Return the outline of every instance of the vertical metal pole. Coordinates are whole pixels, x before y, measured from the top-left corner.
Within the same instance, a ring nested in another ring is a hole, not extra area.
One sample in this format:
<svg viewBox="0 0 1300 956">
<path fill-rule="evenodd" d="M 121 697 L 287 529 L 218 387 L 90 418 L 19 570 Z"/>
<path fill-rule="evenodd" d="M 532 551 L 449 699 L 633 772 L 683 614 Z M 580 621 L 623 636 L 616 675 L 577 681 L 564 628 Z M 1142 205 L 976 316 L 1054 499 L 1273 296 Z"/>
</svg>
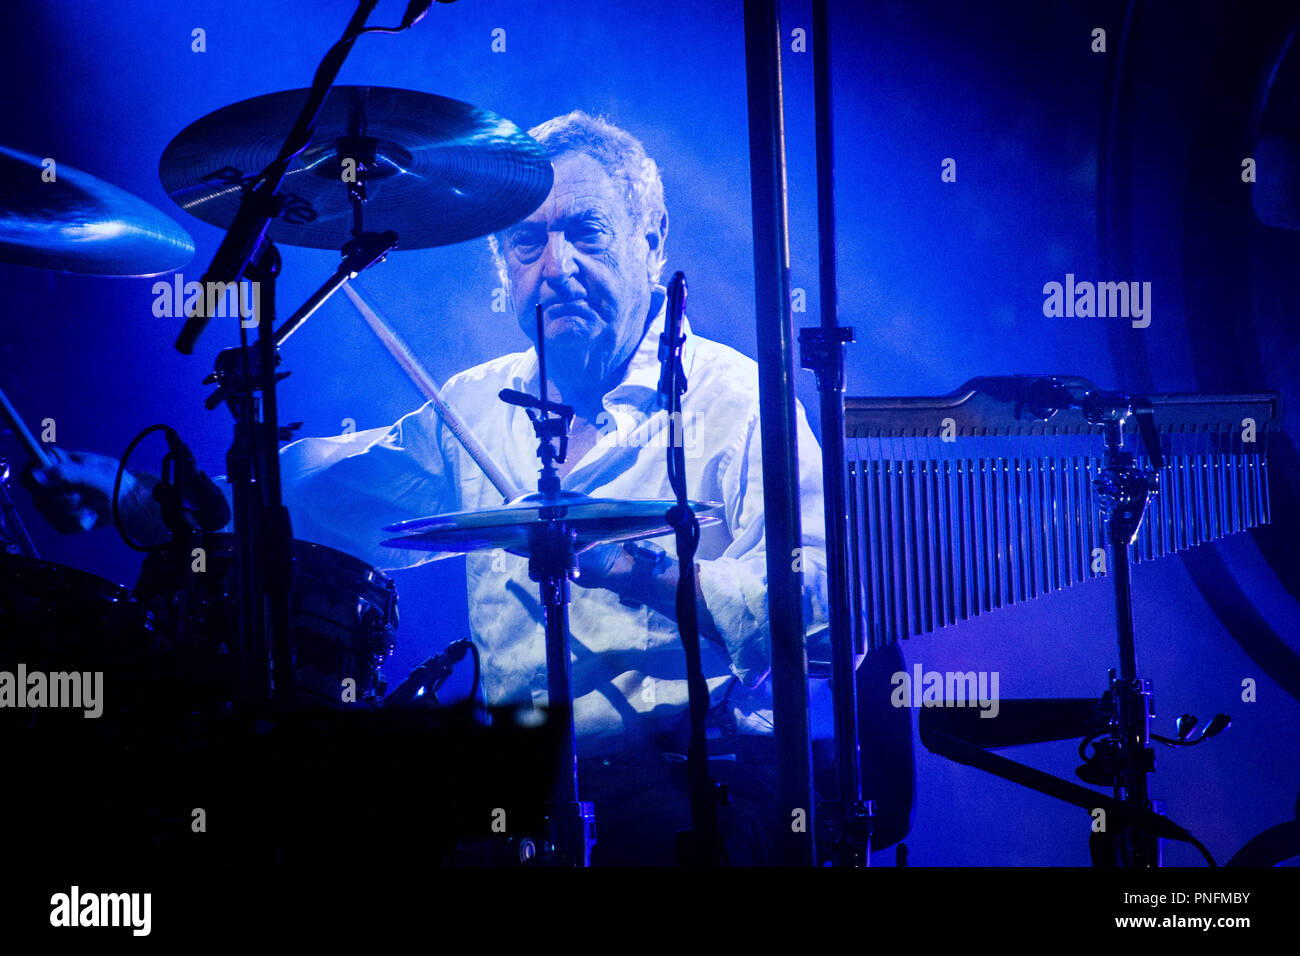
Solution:
<svg viewBox="0 0 1300 956">
<path fill-rule="evenodd" d="M 777 0 L 746 0 L 744 7 L 757 320 L 760 410 L 768 595 L 776 746 L 779 758 L 776 817 L 772 822 L 782 865 L 811 866 L 816 864 L 815 831 L 807 672 L 802 611 L 802 573 L 795 570 L 794 550 L 802 545 L 794 399 L 793 331 L 789 307 L 789 274 L 782 80 L 780 60 L 782 39 Z"/>
<path fill-rule="evenodd" d="M 813 343 L 815 348 L 803 350 L 803 365 L 817 371 L 822 428 L 823 475 L 836 764 L 838 791 L 837 843 L 834 850 L 835 865 L 865 866 L 869 861 L 870 821 L 862 792 L 855 668 L 855 660 L 862 652 L 859 629 L 855 629 L 850 598 L 858 580 L 850 577 L 844 436 L 844 344 L 853 340 L 853 329 L 839 326 L 836 261 L 836 235 L 829 28 L 825 0 L 812 0 L 812 26 L 818 217 L 819 284 L 821 311 L 820 334 L 808 339 L 801 330 L 801 344 Z"/>
</svg>

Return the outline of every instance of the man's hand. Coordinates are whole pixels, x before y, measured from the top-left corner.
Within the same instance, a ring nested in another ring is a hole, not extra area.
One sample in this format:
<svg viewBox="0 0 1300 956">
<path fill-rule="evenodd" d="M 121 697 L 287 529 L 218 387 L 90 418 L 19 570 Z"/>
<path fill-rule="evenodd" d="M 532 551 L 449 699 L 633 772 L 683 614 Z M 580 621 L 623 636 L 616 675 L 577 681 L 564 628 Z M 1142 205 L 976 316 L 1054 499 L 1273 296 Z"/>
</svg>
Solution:
<svg viewBox="0 0 1300 956">
<path fill-rule="evenodd" d="M 626 580 L 632 571 L 634 560 L 632 556 L 625 551 L 621 542 L 593 547 L 578 556 L 580 576 L 573 582 L 585 588 L 608 588 L 616 591 L 616 586 Z"/>
<path fill-rule="evenodd" d="M 47 467 L 36 466 L 25 469 L 20 479 L 22 484 L 31 494 L 37 510 L 53 527 L 65 534 L 83 532 L 111 521 L 111 497 L 119 463 L 117 459 L 86 452 L 49 449 L 55 463 Z M 125 498 L 135 490 L 135 481 L 129 472 L 123 475 L 121 494 Z"/>
<path fill-rule="evenodd" d="M 639 602 L 670 618 L 676 617 L 676 592 L 681 568 L 675 558 L 661 571 L 647 575 L 636 567 L 636 558 L 626 550 L 621 542 L 595 547 L 579 555 L 579 576 L 574 583 L 587 588 L 606 588 L 631 601 Z M 695 584 L 698 618 L 701 636 L 722 645 L 723 641 L 709 612 L 699 580 L 699 566 L 697 563 Z"/>
</svg>

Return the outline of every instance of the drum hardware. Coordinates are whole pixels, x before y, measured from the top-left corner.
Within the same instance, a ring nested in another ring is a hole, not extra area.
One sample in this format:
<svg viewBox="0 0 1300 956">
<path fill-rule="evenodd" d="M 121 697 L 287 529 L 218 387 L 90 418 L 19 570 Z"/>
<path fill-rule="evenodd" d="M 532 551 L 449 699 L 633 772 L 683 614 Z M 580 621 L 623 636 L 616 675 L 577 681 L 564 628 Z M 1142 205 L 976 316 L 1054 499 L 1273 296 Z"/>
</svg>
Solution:
<svg viewBox="0 0 1300 956">
<path fill-rule="evenodd" d="M 545 359 L 546 348 L 543 311 L 539 302 L 536 312 L 540 402 L 534 407 L 503 390 L 500 398 L 508 404 L 520 404 L 524 406 L 539 442 L 537 451 L 541 462 L 536 499 L 540 506 L 539 521 L 529 530 L 529 577 L 540 585 L 545 624 L 549 713 L 561 723 L 559 767 L 550 814 L 553 841 L 565 865 L 589 867 L 594 839 L 594 806 L 580 800 L 574 723 L 568 612 L 570 580 L 577 575 L 577 530 L 563 521 L 564 510 L 560 502 L 561 485 L 556 464 L 566 461 L 568 429 L 574 414 L 572 408 L 550 404 Z"/>
<path fill-rule="evenodd" d="M 147 657 L 151 641 L 152 622 L 132 600 L 129 590 L 97 575 L 41 560 L 9 493 L 10 463 L 0 457 L 0 638 L 0 666 L 33 663 L 41 670 L 103 670 L 109 673 L 110 693 L 120 706 L 143 703 L 139 690 L 148 687 L 156 669 Z M 55 462 L 54 454 L 36 440 L 7 396 L 0 389 L 0 415 L 37 465 L 48 466 Z"/>
<path fill-rule="evenodd" d="M 541 586 L 546 627 L 549 711 L 563 722 L 558 734 L 561 746 L 550 820 L 550 841 L 540 853 L 546 861 L 568 866 L 587 866 L 593 840 L 594 812 L 590 803 L 579 801 L 568 657 L 568 582 L 576 571 L 576 555 L 602 544 L 660 536 L 673 530 L 665 516 L 678 502 L 666 500 L 593 499 L 581 494 L 557 489 L 552 494 L 530 493 L 499 508 L 446 514 L 407 521 L 383 529 L 400 534 L 381 543 L 390 547 L 428 551 L 447 556 L 498 548 L 529 559 L 530 576 Z M 564 443 L 563 425 L 571 408 L 509 390 L 502 390 L 502 400 L 527 407 L 537 432 Z M 539 454 L 544 463 L 538 487 L 556 487 L 554 462 L 563 462 L 563 453 L 548 440 L 539 441 Z M 689 502 L 688 506 L 698 515 L 701 527 L 717 524 L 721 520 L 711 513 L 722 509 L 718 502 Z M 413 673 L 410 684 L 401 688 L 396 703 L 409 703 L 425 679 Z M 532 408 L 560 414 L 550 424 Z"/>
<path fill-rule="evenodd" d="M 288 592 L 291 530 L 281 496 L 278 449 L 286 436 L 277 421 L 278 345 L 353 275 L 379 261 L 398 244 L 398 231 L 368 233 L 363 225 L 363 207 L 370 202 L 386 220 L 399 226 L 406 248 L 419 248 L 478 237 L 517 220 L 537 206 L 549 191 L 553 173 L 539 145 L 498 116 L 449 99 L 406 91 L 332 85 L 376 1 L 363 0 L 338 42 L 325 56 L 309 90 L 272 94 L 235 104 L 192 123 L 168 145 L 159 167 L 165 189 L 185 210 L 229 229 L 203 278 L 205 287 L 247 279 L 263 283 L 257 343 L 223 351 L 215 367 L 218 392 L 207 400 L 209 409 L 224 400 L 235 418 L 235 436 L 226 463 L 233 487 L 241 588 L 239 642 L 246 660 L 259 662 L 243 698 L 290 707 L 295 699 Z M 276 240 L 313 247 L 343 247 L 344 262 L 281 329 L 275 331 L 275 279 L 280 269 Z M 209 320 L 201 305 L 187 320 L 175 345 L 188 355 Z M 264 148 L 266 129 L 282 129 L 289 116 L 297 117 L 277 154 Z M 225 161 L 245 163 L 245 148 L 258 153 L 261 171 L 251 178 Z"/>
<path fill-rule="evenodd" d="M 560 724 L 561 753 L 550 818 L 552 842 L 564 866 L 588 866 L 594 837 L 594 811 L 590 803 L 580 801 L 572 697 L 568 621 L 569 581 L 577 575 L 577 554 L 599 544 L 659 535 L 672 529 L 664 515 L 678 502 L 630 501 L 591 498 L 562 490 L 556 464 L 564 462 L 567 452 L 567 428 L 575 413 L 571 407 L 549 401 L 545 359 L 545 332 L 541 305 L 537 309 L 537 345 L 540 397 L 505 388 L 498 395 L 504 402 L 525 408 L 538 439 L 537 453 L 541 462 L 537 492 L 525 495 L 501 508 L 416 519 L 384 528 L 402 535 L 382 542 L 387 546 L 427 550 L 447 554 L 499 548 L 528 557 L 530 578 L 539 584 L 545 616 L 549 712 Z M 719 504 L 687 502 L 691 509 L 706 512 L 721 509 Z M 715 524 L 719 519 L 709 516 L 700 523 Z"/>
<path fill-rule="evenodd" d="M 1126 799 L 1117 782 L 1128 772 L 1129 762 L 1116 737 L 1121 733 L 1114 685 L 1118 682 L 1111 670 L 1112 687 L 1099 698 L 1001 700 L 998 721 L 984 721 L 976 711 L 953 708 L 924 709 L 919 720 L 922 743 L 931 751 L 1087 810 L 1097 820 L 1097 811 L 1104 811 L 1106 829 L 1090 835 L 1095 866 L 1134 865 L 1127 849 L 1131 831 L 1152 840 L 1157 837 L 1190 843 L 1214 866 L 1208 850 L 1189 831 L 1165 817 L 1162 801 L 1150 801 L 1143 807 Z M 995 749 L 1082 737 L 1078 750 L 1082 762 L 1075 775 L 1088 784 L 1116 787 L 1115 796 L 1108 796 L 988 752 Z M 1220 713 L 1196 739 L 1187 740 L 1195 719 L 1180 718 L 1176 739 L 1151 733 L 1150 738 L 1168 746 L 1190 746 L 1206 741 L 1226 729 L 1230 720 Z M 1148 753 L 1141 766 L 1148 772 L 1154 769 L 1154 759 Z"/>
<path fill-rule="evenodd" d="M 257 345 L 223 350 L 207 382 L 219 385 L 206 407 L 227 403 L 235 417 L 235 435 L 226 466 L 235 489 L 236 540 L 245 554 L 238 580 L 241 640 L 250 660 L 266 660 L 268 669 L 254 668 L 239 696 L 245 703 L 293 702 L 293 651 L 284 635 L 292 634 L 287 597 L 291 544 L 287 515 L 279 504 L 278 447 L 297 425 L 278 426 L 274 387 L 282 374 L 276 349 L 335 291 L 397 246 L 397 231 L 367 232 L 364 208 L 401 228 L 403 248 L 426 248 L 481 236 L 516 221 L 537 206 L 550 190 L 553 172 L 543 148 L 515 126 L 496 114 L 447 98 L 413 91 L 331 85 L 356 38 L 363 32 L 397 32 L 363 27 L 376 3 L 364 0 L 337 44 L 328 52 L 311 89 L 271 94 L 232 105 L 191 124 L 168 145 L 159 166 L 163 186 L 184 210 L 229 230 L 203 281 L 260 281 L 266 286 Z M 153 274 L 182 267 L 194 254 L 189 235 L 152 207 L 83 173 L 59 168 L 56 210 L 71 209 L 69 216 L 49 215 L 48 192 L 6 195 L 0 208 L 22 243 L 11 243 L 0 229 L 0 258 L 32 265 L 124 274 Z M 274 283 L 280 268 L 274 241 L 319 248 L 342 247 L 343 261 L 326 282 L 274 333 Z M 439 397 L 440 412 L 508 501 L 519 493 Z M 193 534 L 193 519 L 173 506 L 187 491 L 160 486 L 167 523 L 177 537 Z M 88 219 L 109 234 L 135 236 L 135 244 L 70 242 L 68 231 Z M 40 182 L 39 159 L 4 150 L 1 161 L 13 168 L 8 183 Z M 53 461 L 4 401 L 4 411 L 35 460 L 48 467 Z M 190 315 L 177 346 L 188 353 L 210 316 Z M 362 312 L 391 350 L 401 342 L 370 310 Z M 173 446 L 174 478 L 193 478 L 187 460 Z M 273 152 L 266 133 L 293 126 L 280 151 Z M 166 550 L 183 570 L 188 552 L 178 541 Z M 254 421 L 260 393 L 263 423 Z M 55 238 L 33 246 L 31 235 Z M 407 13 L 402 30 L 420 19 Z M 245 163 L 261 172 L 245 176 Z"/>
<path fill-rule="evenodd" d="M 1102 426 L 1106 465 L 1094 483 L 1107 540 L 1108 569 L 1114 583 L 1119 651 L 1119 677 L 1111 670 L 1109 694 L 1114 706 L 1114 763 L 1111 781 L 1124 806 L 1129 823 L 1113 840 L 1117 865 L 1148 867 L 1160 865 L 1159 842 L 1142 822 L 1150 814 L 1149 777 L 1155 768 L 1154 753 L 1148 745 L 1152 707 L 1149 682 L 1138 679 L 1136 671 L 1129 548 L 1135 538 L 1148 504 L 1157 491 L 1157 474 L 1164 464 L 1150 401 L 1095 389 L 1077 397 L 1064 386 L 1049 380 L 1038 380 L 1030 386 L 1029 406 L 1034 417 L 1049 419 L 1060 409 L 1079 407 L 1088 423 Z M 1150 467 L 1135 468 L 1134 455 L 1123 447 L 1124 424 L 1131 415 L 1136 421 Z"/>
<path fill-rule="evenodd" d="M 1030 386 L 1035 417 L 1049 419 L 1059 410 L 1078 407 L 1089 424 L 1102 426 L 1106 465 L 1094 483 L 1107 540 L 1108 569 L 1114 584 L 1120 674 L 1111 671 L 1108 694 L 1115 711 L 1112 725 L 1113 757 L 1107 773 L 1118 797 L 1122 800 L 1130 825 L 1107 832 L 1110 864 L 1135 867 L 1159 866 L 1160 852 L 1156 833 L 1145 824 L 1152 814 L 1148 780 L 1155 767 L 1154 752 L 1149 746 L 1152 706 L 1149 682 L 1137 678 L 1129 549 L 1135 540 L 1148 504 L 1157 492 L 1159 472 L 1165 465 L 1155 424 L 1153 406 L 1149 400 L 1097 389 L 1077 395 L 1056 381 L 1039 379 Z M 1135 421 L 1149 466 L 1137 467 L 1133 452 L 1124 449 L 1124 425 L 1131 415 Z"/>
<path fill-rule="evenodd" d="M 1186 830 L 1164 817 L 1148 792 L 1155 763 L 1151 740 L 1182 747 L 1194 742 L 1150 734 L 1150 683 L 1136 676 L 1129 561 L 1149 560 L 1269 521 L 1265 436 L 1277 416 L 1277 395 L 1158 395 L 1143 399 L 1101 389 L 1078 377 L 1005 376 L 976 379 L 940 398 L 849 399 L 845 433 L 888 459 L 871 454 L 850 464 L 855 607 L 860 607 L 873 647 L 1103 574 L 1112 576 L 1120 669 L 1112 670 L 1101 701 L 1023 701 L 1021 719 L 995 722 L 1017 730 L 1004 733 L 927 710 L 920 717 L 922 739 L 933 751 L 1079 806 L 1105 809 L 1109 820 L 1104 838 L 1092 840 L 1097 865 L 1147 867 L 1160 865 L 1158 837 L 1188 842 L 1209 859 L 1208 851 Z M 1114 790 L 1112 798 L 986 752 L 991 747 L 1086 736 L 1080 779 Z M 1102 710 L 1100 731 L 1075 711 L 1085 705 Z M 1227 727 L 1227 715 L 1219 715 L 1198 742 Z M 1134 451 L 1123 447 L 1126 431 L 1141 443 Z M 1242 420 L 1252 421 L 1259 434 L 1242 435 Z M 1046 724 L 1056 736 L 1034 737 Z M 1092 450 L 1100 436 L 1104 457 Z"/>
<path fill-rule="evenodd" d="M 283 434 L 279 424 L 275 343 L 275 281 L 281 266 L 279 252 L 267 234 L 273 220 L 287 208 L 287 198 L 277 195 L 294 159 L 310 146 L 323 104 L 356 39 L 360 36 L 378 0 L 362 0 L 339 40 L 326 54 L 280 151 L 253 180 L 242 185 L 226 235 L 203 277 L 203 288 L 210 289 L 213 283 L 238 283 L 246 279 L 267 286 L 258 293 L 258 342 L 250 348 L 241 322 L 241 346 L 221 352 L 215 368 L 220 393 L 235 419 L 234 436 L 227 458 L 227 473 L 232 482 L 239 591 L 239 658 L 247 663 L 238 699 L 240 706 L 291 706 L 297 701 L 290 603 L 292 536 L 289 515 L 282 502 L 279 449 Z M 189 355 L 210 317 L 202 301 L 183 326 L 175 347 Z M 188 128 L 165 150 L 159 173 L 166 183 L 172 159 L 194 141 L 189 137 L 199 123 Z"/>
</svg>

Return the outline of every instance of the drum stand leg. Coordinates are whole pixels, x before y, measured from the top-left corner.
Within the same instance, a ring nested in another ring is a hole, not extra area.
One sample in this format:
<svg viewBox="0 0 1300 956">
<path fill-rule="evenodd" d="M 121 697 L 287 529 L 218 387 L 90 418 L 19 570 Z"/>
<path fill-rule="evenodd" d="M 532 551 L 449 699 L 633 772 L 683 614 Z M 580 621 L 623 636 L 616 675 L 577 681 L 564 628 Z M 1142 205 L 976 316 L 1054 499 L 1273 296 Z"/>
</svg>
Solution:
<svg viewBox="0 0 1300 956">
<path fill-rule="evenodd" d="M 576 531 L 563 521 L 562 491 L 556 463 L 566 460 L 569 425 L 574 409 L 549 402 L 545 355 L 545 334 L 541 305 L 536 310 L 540 403 L 529 396 L 504 390 L 498 395 L 505 403 L 524 406 L 539 440 L 537 453 L 541 461 L 537 493 L 543 505 L 529 541 L 529 577 L 539 583 L 545 619 L 549 709 L 552 720 L 562 720 L 560 756 L 550 812 L 551 845 L 559 865 L 588 867 L 595 838 L 593 805 L 579 800 L 568 619 L 569 581 L 577 575 Z"/>
<path fill-rule="evenodd" d="M 551 519 L 540 524 L 533 535 L 530 550 L 530 578 L 539 582 L 545 616 L 548 692 L 550 719 L 563 721 L 560 733 L 560 758 L 548 817 L 551 827 L 551 841 L 559 865 L 585 867 L 590 865 L 590 854 L 594 841 L 594 811 L 592 803 L 579 801 L 568 619 L 571 574 L 576 570 L 575 532 L 559 520 Z"/>
</svg>

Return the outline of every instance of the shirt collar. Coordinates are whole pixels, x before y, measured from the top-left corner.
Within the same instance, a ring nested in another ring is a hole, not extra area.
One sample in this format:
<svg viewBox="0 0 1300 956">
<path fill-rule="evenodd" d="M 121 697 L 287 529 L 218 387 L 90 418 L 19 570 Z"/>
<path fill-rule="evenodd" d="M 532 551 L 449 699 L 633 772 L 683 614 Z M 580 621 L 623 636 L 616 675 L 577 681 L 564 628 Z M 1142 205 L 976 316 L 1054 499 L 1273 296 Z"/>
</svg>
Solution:
<svg viewBox="0 0 1300 956">
<path fill-rule="evenodd" d="M 652 304 L 658 304 L 654 316 L 647 324 L 642 337 L 627 366 L 623 379 L 605 395 L 602 404 L 607 406 L 614 401 L 640 404 L 658 393 L 661 365 L 658 355 L 659 339 L 665 328 L 667 297 L 665 286 L 655 285 L 652 295 Z M 537 387 L 538 367 L 536 347 L 524 352 L 515 367 L 513 387 L 521 391 L 530 391 Z M 682 369 L 688 381 L 692 370 L 694 353 L 694 338 L 687 316 L 683 312 L 680 329 L 685 339 L 682 350 Z"/>
</svg>

